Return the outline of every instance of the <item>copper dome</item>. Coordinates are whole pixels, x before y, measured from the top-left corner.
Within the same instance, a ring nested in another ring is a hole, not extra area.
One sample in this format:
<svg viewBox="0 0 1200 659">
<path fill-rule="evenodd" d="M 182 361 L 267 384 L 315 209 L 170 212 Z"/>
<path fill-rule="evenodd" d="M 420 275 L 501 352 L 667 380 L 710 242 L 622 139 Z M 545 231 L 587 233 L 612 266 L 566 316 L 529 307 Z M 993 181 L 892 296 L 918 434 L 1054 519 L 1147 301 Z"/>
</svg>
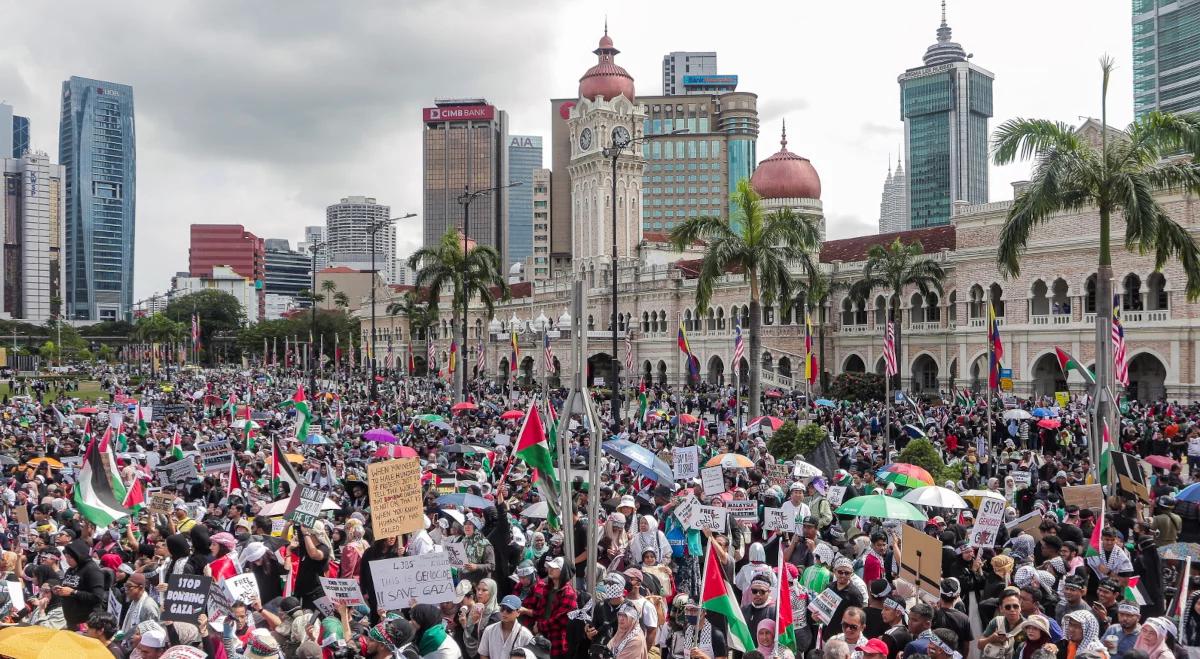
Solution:
<svg viewBox="0 0 1200 659">
<path fill-rule="evenodd" d="M 798 198 L 803 199 L 820 199 L 821 187 L 819 175 L 809 160 L 787 150 L 786 127 L 784 125 L 780 151 L 760 163 L 750 179 L 750 185 L 761 198 L 768 199 Z"/>
<path fill-rule="evenodd" d="M 620 52 L 613 47 L 612 39 L 607 35 L 607 28 L 597 49 L 593 51 L 598 57 L 598 62 L 579 79 L 579 98 L 595 99 L 598 95 L 608 101 L 622 94 L 631 101 L 635 98 L 634 79 L 624 68 L 614 63 L 614 56 Z"/>
</svg>

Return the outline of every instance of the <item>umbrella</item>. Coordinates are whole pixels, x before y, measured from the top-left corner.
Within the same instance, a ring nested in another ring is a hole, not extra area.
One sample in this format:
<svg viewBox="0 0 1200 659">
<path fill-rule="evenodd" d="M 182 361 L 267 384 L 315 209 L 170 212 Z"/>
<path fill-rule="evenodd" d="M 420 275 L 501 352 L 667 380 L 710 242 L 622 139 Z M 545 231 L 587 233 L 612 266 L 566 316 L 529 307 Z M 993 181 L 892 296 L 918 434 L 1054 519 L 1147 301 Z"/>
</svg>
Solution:
<svg viewBox="0 0 1200 659">
<path fill-rule="evenodd" d="M 58 630 L 37 626 L 15 626 L 0 631 L 0 654 L 15 659 L 36 659 L 69 656 L 73 659 L 111 659 L 112 655 L 104 644 L 92 638 L 66 630 Z"/>
<path fill-rule="evenodd" d="M 435 414 L 423 414 L 415 417 L 418 420 L 428 422 L 440 422 L 445 421 L 445 417 Z"/>
<path fill-rule="evenodd" d="M 63 464 L 59 461 L 53 458 L 45 457 L 40 457 L 29 460 L 26 464 L 35 468 L 40 467 L 44 464 L 48 464 L 51 469 L 59 469 L 63 468 Z"/>
<path fill-rule="evenodd" d="M 381 447 L 376 450 L 372 457 L 381 458 L 413 458 L 418 457 L 417 452 L 409 446 L 395 445 Z"/>
<path fill-rule="evenodd" d="M 1178 542 L 1157 548 L 1162 559 L 1168 559 L 1183 560 L 1190 559 L 1196 561 L 1200 561 L 1200 544 Z"/>
<path fill-rule="evenodd" d="M 1049 429 L 1055 429 L 1061 426 L 1061 422 L 1059 420 L 1051 418 L 1043 418 L 1037 422 L 1037 425 L 1042 428 Z"/>
<path fill-rule="evenodd" d="M 1021 409 L 1012 409 L 1004 412 L 1002 417 L 1006 420 L 1024 420 L 1031 419 L 1033 415 L 1031 415 L 1028 411 Z"/>
<path fill-rule="evenodd" d="M 305 439 L 304 444 L 309 445 L 322 445 L 330 443 L 326 438 L 319 434 L 311 434 Z"/>
<path fill-rule="evenodd" d="M 603 443 L 602 447 L 605 452 L 644 477 L 660 482 L 670 483 L 674 480 L 673 471 L 669 465 L 645 447 L 625 440 L 612 440 Z"/>
<path fill-rule="evenodd" d="M 543 519 L 547 518 L 549 507 L 547 502 L 543 501 L 539 501 L 528 506 L 519 513 L 520 516 L 530 518 Z"/>
<path fill-rule="evenodd" d="M 882 495 L 866 495 L 853 498 L 839 506 L 835 513 L 859 517 L 873 517 L 883 519 L 891 519 L 921 521 L 927 521 L 927 517 L 912 504 L 902 500 Z"/>
<path fill-rule="evenodd" d="M 486 453 L 487 449 L 476 445 L 468 444 L 457 444 L 450 444 L 440 449 L 445 453 L 461 453 L 465 454 Z"/>
<path fill-rule="evenodd" d="M 525 414 L 523 411 L 517 410 L 508 410 L 501 414 L 500 418 L 504 420 L 513 420 L 523 418 Z"/>
<path fill-rule="evenodd" d="M 1155 468 L 1167 470 L 1178 464 L 1175 460 L 1167 456 L 1161 455 L 1151 455 L 1143 458 L 1143 460 Z"/>
<path fill-rule="evenodd" d="M 928 471 L 919 466 L 905 463 L 894 463 L 880 470 L 878 474 L 883 480 L 894 483 L 899 486 L 915 488 L 928 485 L 934 485 L 935 481 Z"/>
<path fill-rule="evenodd" d="M 970 507 L 960 495 L 949 489 L 938 486 L 924 486 L 911 490 L 902 497 L 903 500 L 916 505 L 928 506 L 940 508 L 946 508 L 965 509 Z"/>
<path fill-rule="evenodd" d="M 915 425 L 911 424 L 907 424 L 902 427 L 904 431 L 910 438 L 923 438 L 927 437 L 926 433 L 922 429 Z"/>
<path fill-rule="evenodd" d="M 764 395 L 768 398 L 777 399 L 783 396 L 782 392 L 778 390 L 770 390 Z"/>
<path fill-rule="evenodd" d="M 750 421 L 748 426 L 767 426 L 773 431 L 777 430 L 782 426 L 784 422 L 783 420 L 773 416 L 760 416 Z"/>
<path fill-rule="evenodd" d="M 1200 483 L 1195 483 L 1186 487 L 1178 493 L 1175 497 L 1177 501 L 1183 501 L 1195 503 L 1200 503 Z"/>
<path fill-rule="evenodd" d="M 813 403 L 817 406 L 824 407 L 836 407 L 836 403 L 832 400 L 822 398 L 817 400 Z"/>
<path fill-rule="evenodd" d="M 979 508 L 983 499 L 986 498 L 1005 499 L 1002 494 L 988 490 L 981 490 L 977 489 L 963 492 L 960 494 L 961 498 L 967 501 L 976 508 Z"/>
<path fill-rule="evenodd" d="M 95 414 L 99 413 L 99 409 L 92 406 L 88 406 L 77 409 L 76 412 L 80 414 Z"/>
<path fill-rule="evenodd" d="M 465 516 L 462 512 L 452 509 L 441 509 L 437 513 L 447 516 L 461 525 L 465 523 Z"/>
<path fill-rule="evenodd" d="M 265 517 L 271 517 L 280 516 L 286 513 L 290 502 L 290 499 L 283 499 L 265 504 L 258 514 Z M 333 511 L 340 510 L 341 506 L 328 497 L 326 497 L 321 506 L 321 511 Z"/>
<path fill-rule="evenodd" d="M 5 455 L 0 455 L 0 465 L 10 466 L 14 466 L 19 464 L 17 460 L 11 456 Z"/>
<path fill-rule="evenodd" d="M 493 503 L 477 495 L 466 493 L 451 493 L 439 497 L 434 501 L 438 504 L 444 506 L 460 506 L 465 508 L 480 509 L 490 508 L 495 507 Z"/>
<path fill-rule="evenodd" d="M 301 455 L 293 453 L 285 453 L 284 455 L 286 460 L 291 463 L 295 463 L 299 464 L 304 462 L 305 458 Z"/>
<path fill-rule="evenodd" d="M 821 469 L 804 461 L 794 461 L 792 475 L 797 478 L 812 478 L 824 475 Z"/>
<path fill-rule="evenodd" d="M 451 407 L 451 411 L 457 413 L 457 412 L 470 411 L 478 409 L 478 407 L 476 404 L 468 402 L 463 402 L 455 404 Z"/>
<path fill-rule="evenodd" d="M 1032 416 L 1041 418 L 1046 417 L 1058 416 L 1052 409 L 1040 408 L 1035 408 L 1032 412 Z"/>
<path fill-rule="evenodd" d="M 680 423 L 689 425 L 698 423 L 700 420 L 699 418 L 689 414 L 683 413 L 685 414 L 681 414 L 677 417 Z"/>
<path fill-rule="evenodd" d="M 396 436 L 390 431 L 384 428 L 377 428 L 366 431 L 363 435 L 363 438 L 368 441 L 379 443 L 393 443 L 397 441 Z"/>
<path fill-rule="evenodd" d="M 430 424 L 431 427 L 448 431 L 452 430 L 451 426 L 447 423 L 443 421 L 435 421 Z"/>
<path fill-rule="evenodd" d="M 705 465 L 707 467 L 719 466 L 730 469 L 751 469 L 755 464 L 749 459 L 742 455 L 734 453 L 723 453 L 715 456 L 708 460 Z"/>
</svg>

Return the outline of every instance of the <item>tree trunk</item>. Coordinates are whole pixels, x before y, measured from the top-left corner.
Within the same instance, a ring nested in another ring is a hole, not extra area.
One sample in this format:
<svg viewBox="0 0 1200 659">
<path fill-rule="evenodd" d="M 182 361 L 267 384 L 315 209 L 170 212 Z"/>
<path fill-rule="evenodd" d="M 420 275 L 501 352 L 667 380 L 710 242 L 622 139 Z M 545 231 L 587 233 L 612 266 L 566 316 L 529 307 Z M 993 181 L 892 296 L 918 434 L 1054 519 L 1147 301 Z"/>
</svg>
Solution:
<svg viewBox="0 0 1200 659">
<path fill-rule="evenodd" d="M 894 325 L 894 336 L 895 342 L 894 347 L 896 363 L 896 373 L 894 377 L 892 389 L 893 393 L 899 391 L 904 391 L 903 382 L 903 363 L 902 336 L 902 312 L 899 305 L 900 299 L 900 292 L 896 291 L 894 295 L 895 299 L 895 303 L 894 307 L 889 301 L 889 313 L 891 317 L 891 321 Z"/>
<path fill-rule="evenodd" d="M 1116 388 L 1111 337 L 1113 309 L 1113 291 L 1112 284 L 1113 272 L 1109 239 L 1110 211 L 1100 208 L 1101 242 L 1096 286 L 1095 361 L 1096 390 L 1092 392 L 1095 398 L 1093 419 L 1089 429 L 1089 455 L 1092 468 L 1098 477 L 1100 455 L 1102 451 L 1103 425 L 1107 424 L 1114 437 L 1119 430 L 1115 424 L 1116 399 L 1117 393 Z M 1105 394 L 1115 397 L 1111 401 Z"/>
<path fill-rule="evenodd" d="M 822 300 L 819 309 L 818 335 L 819 345 L 819 356 L 818 373 L 819 391 L 822 395 L 826 394 L 828 385 L 826 376 L 825 330 L 826 315 L 825 300 Z"/>
<path fill-rule="evenodd" d="M 750 420 L 760 416 L 761 376 L 761 339 L 759 331 L 761 324 L 761 304 L 756 298 L 752 296 L 749 307 L 749 347 L 747 354 L 749 365 L 749 392 L 748 399 Z"/>
</svg>

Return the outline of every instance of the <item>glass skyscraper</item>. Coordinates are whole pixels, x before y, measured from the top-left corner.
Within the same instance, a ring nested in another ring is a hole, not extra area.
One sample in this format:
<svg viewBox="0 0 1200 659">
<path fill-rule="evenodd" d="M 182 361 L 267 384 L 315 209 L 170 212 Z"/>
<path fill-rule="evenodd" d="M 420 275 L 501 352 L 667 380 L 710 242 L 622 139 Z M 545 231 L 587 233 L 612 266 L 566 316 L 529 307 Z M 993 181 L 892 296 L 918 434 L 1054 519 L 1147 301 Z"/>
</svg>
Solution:
<svg viewBox="0 0 1200 659">
<path fill-rule="evenodd" d="M 73 76 L 62 84 L 60 131 L 60 162 L 66 172 L 66 317 L 78 320 L 113 320 L 130 318 L 133 300 L 136 163 L 133 92 L 131 86 Z"/>
<path fill-rule="evenodd" d="M 923 66 L 908 70 L 898 78 L 901 90 L 901 115 L 905 125 L 905 163 L 908 174 L 908 228 L 912 229 L 949 224 L 953 201 L 962 200 L 975 204 L 988 201 L 988 120 L 992 115 L 992 73 L 967 61 L 967 54 L 961 45 L 951 41 L 951 30 L 946 22 L 943 5 L 942 23 L 937 31 L 937 42 L 926 50 Z"/>
<path fill-rule="evenodd" d="M 12 125 L 12 158 L 20 158 L 30 146 L 30 126 L 28 117 L 14 115 Z"/>
<path fill-rule="evenodd" d="M 534 172 L 542 168 L 542 137 L 536 136 L 509 135 L 508 147 L 509 181 L 521 183 L 508 191 L 507 226 L 506 237 L 508 252 L 506 267 L 518 262 L 523 262 L 533 254 L 533 190 Z"/>
<path fill-rule="evenodd" d="M 1132 0 L 1132 20 L 1134 104 L 1135 116 L 1140 117 L 1153 110 L 1175 113 L 1200 112 L 1200 0 Z"/>
</svg>

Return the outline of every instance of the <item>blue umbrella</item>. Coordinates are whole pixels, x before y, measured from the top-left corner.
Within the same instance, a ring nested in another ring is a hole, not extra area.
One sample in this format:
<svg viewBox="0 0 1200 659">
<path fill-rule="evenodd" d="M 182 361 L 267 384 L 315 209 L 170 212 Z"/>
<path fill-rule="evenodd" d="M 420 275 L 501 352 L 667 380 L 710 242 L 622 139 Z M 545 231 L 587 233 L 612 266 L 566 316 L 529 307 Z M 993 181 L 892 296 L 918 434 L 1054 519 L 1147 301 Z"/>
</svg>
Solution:
<svg viewBox="0 0 1200 659">
<path fill-rule="evenodd" d="M 465 508 L 480 509 L 490 508 L 495 507 L 493 503 L 477 495 L 466 493 L 453 493 L 440 496 L 436 500 L 437 504 L 445 506 L 460 506 Z"/>
<path fill-rule="evenodd" d="M 924 438 L 927 436 L 925 432 L 917 426 L 910 424 L 903 425 L 904 432 L 912 438 Z"/>
<path fill-rule="evenodd" d="M 1177 501 L 1183 501 L 1195 503 L 1200 503 L 1200 483 L 1195 483 L 1186 487 L 1178 493 L 1175 497 Z"/>
<path fill-rule="evenodd" d="M 836 403 L 831 400 L 822 398 L 815 401 L 815 405 L 823 407 L 836 407 Z"/>
<path fill-rule="evenodd" d="M 318 434 L 311 434 L 305 439 L 304 444 L 309 445 L 320 445 L 329 443 L 327 439 L 322 436 Z"/>
<path fill-rule="evenodd" d="M 1050 409 L 1044 408 L 1039 407 L 1032 410 L 1032 415 L 1040 418 L 1057 416 L 1057 414 Z"/>
<path fill-rule="evenodd" d="M 672 468 L 665 462 L 645 447 L 626 440 L 611 440 L 603 443 L 602 447 L 604 451 L 645 478 L 649 478 L 658 482 L 671 482 L 674 478 Z"/>
</svg>

